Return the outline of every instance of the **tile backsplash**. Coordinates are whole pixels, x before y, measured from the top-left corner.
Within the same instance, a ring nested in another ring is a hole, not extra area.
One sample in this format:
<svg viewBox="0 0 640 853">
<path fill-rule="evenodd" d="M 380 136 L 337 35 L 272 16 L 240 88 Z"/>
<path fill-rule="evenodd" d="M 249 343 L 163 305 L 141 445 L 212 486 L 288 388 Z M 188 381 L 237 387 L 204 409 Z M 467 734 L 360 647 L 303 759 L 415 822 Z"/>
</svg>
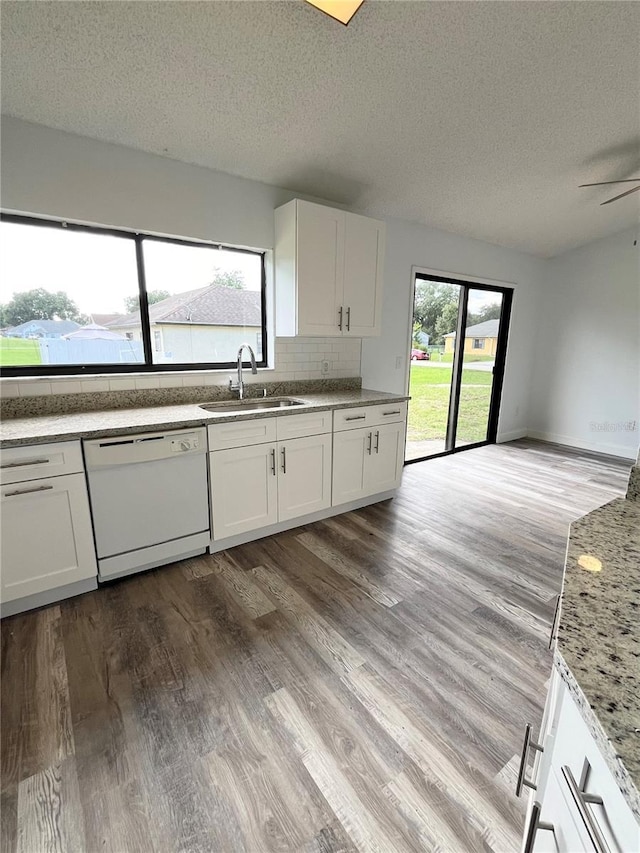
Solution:
<svg viewBox="0 0 640 853">
<path fill-rule="evenodd" d="M 361 338 L 276 338 L 275 343 L 275 368 L 260 371 L 257 379 L 250 377 L 247 381 L 260 383 L 260 375 L 265 383 L 298 380 L 333 379 L 361 376 Z M 7 398 L 112 391 L 110 392 L 211 385 L 226 385 L 230 374 L 229 370 L 171 374 L 107 375 L 85 376 L 78 378 L 66 376 L 22 379 L 14 378 L 1 378 L 0 383 L 0 397 Z M 322 361 L 329 361 L 329 371 L 322 373 Z"/>
</svg>

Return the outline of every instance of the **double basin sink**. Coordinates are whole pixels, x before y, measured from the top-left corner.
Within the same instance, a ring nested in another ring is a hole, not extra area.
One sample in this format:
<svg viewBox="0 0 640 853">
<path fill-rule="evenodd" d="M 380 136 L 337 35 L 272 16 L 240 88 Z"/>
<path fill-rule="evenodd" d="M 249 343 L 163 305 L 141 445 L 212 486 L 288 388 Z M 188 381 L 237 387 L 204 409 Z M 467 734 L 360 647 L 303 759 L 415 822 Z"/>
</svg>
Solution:
<svg viewBox="0 0 640 853">
<path fill-rule="evenodd" d="M 214 402 L 201 404 L 200 403 L 199 408 L 212 412 L 218 412 L 222 414 L 236 412 L 273 410 L 305 405 L 304 401 L 286 397 L 274 397 L 272 398 L 252 398 L 240 400 Z"/>
</svg>

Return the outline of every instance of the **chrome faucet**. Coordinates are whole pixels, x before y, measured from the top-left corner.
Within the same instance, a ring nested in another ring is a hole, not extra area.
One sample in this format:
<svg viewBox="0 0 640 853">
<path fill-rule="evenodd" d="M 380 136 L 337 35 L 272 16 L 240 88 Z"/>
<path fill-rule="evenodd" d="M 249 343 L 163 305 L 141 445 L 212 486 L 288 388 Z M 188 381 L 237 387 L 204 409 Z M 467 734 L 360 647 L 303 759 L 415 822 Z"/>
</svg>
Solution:
<svg viewBox="0 0 640 853">
<path fill-rule="evenodd" d="M 232 391 L 238 391 L 238 399 L 243 399 L 244 393 L 244 385 L 242 369 L 242 353 L 245 348 L 249 350 L 251 369 L 253 375 L 257 374 L 257 369 L 255 355 L 251 346 L 247 343 L 243 343 L 238 350 L 237 363 L 237 380 L 234 384 L 233 377 L 230 377 L 229 382 L 229 389 Z"/>
</svg>

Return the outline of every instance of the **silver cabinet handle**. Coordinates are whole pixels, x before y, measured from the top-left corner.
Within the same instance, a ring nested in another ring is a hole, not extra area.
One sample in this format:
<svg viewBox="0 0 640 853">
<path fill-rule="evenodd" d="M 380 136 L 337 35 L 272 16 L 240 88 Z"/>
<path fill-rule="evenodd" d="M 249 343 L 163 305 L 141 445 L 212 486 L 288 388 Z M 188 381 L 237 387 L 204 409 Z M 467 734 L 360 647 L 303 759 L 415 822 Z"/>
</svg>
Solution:
<svg viewBox="0 0 640 853">
<path fill-rule="evenodd" d="M 346 319 L 346 330 L 350 332 L 350 324 L 351 308 L 347 306 Z"/>
<path fill-rule="evenodd" d="M 589 761 L 585 759 L 580 783 L 577 782 L 569 766 L 562 766 L 561 770 L 580 816 L 584 824 L 587 833 L 596 853 L 610 853 L 610 849 L 592 813 L 588 806 L 592 804 L 604 806 L 604 801 L 600 796 L 588 793 L 584 790 L 587 784 L 590 768 Z"/>
<path fill-rule="evenodd" d="M 45 458 L 31 460 L 8 463 L 0 465 L 0 468 L 4 469 L 8 469 L 22 467 L 37 465 L 49 464 L 50 460 L 51 459 Z"/>
<path fill-rule="evenodd" d="M 362 413 L 362 415 L 353 416 L 349 416 L 344 418 L 345 421 L 353 421 L 357 420 L 366 419 L 366 415 Z"/>
<path fill-rule="evenodd" d="M 271 470 L 273 475 L 276 476 L 276 452 L 275 448 L 272 448 L 270 452 L 271 454 Z"/>
<path fill-rule="evenodd" d="M 368 438 L 367 451 L 370 456 L 372 452 L 372 435 L 371 431 L 368 435 Z"/>
<path fill-rule="evenodd" d="M 376 438 L 375 447 L 375 451 L 378 455 L 379 451 L 379 445 L 380 433 L 378 429 L 375 433 Z"/>
<path fill-rule="evenodd" d="M 544 748 L 540 744 L 536 743 L 531 740 L 531 725 L 527 724 L 525 728 L 525 734 L 521 756 L 519 769 L 515 792 L 517 797 L 521 796 L 522 790 L 525 786 L 533 790 L 537 790 L 537 786 L 532 782 L 526 778 L 526 773 L 529 750 L 532 749 L 539 752 L 544 752 Z"/>
<path fill-rule="evenodd" d="M 5 493 L 5 497 L 15 496 L 20 495 L 45 491 L 49 490 L 53 490 L 54 487 L 51 485 L 44 485 L 36 487 L 18 490 L 13 491 Z"/>
<path fill-rule="evenodd" d="M 394 410 L 390 411 L 387 411 L 382 413 L 383 416 L 388 416 L 392 415 L 401 414 L 401 410 Z"/>
<path fill-rule="evenodd" d="M 536 836 L 538 829 L 554 832 L 554 826 L 550 823 L 540 821 L 541 806 L 538 802 L 534 802 L 532 809 L 531 816 L 527 832 L 523 853 L 533 853 Z"/>
<path fill-rule="evenodd" d="M 554 639 L 556 639 L 556 632 L 558 625 L 560 609 L 560 600 L 561 596 L 558 593 L 550 635 L 548 648 L 551 649 L 553 644 Z"/>
<path fill-rule="evenodd" d="M 339 319 L 338 326 L 340 331 L 342 331 L 343 325 L 343 309 L 342 305 L 339 309 Z"/>
<path fill-rule="evenodd" d="M 282 472 L 286 474 L 286 448 L 282 447 L 281 451 L 282 459 Z"/>
</svg>

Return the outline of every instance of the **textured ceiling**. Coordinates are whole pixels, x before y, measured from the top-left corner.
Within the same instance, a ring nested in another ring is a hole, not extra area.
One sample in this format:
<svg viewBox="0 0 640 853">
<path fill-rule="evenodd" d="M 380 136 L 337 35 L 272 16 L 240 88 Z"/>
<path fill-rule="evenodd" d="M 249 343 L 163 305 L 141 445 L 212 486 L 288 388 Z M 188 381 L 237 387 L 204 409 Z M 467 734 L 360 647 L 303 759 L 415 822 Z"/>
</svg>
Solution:
<svg viewBox="0 0 640 853">
<path fill-rule="evenodd" d="M 633 2 L 413 2 L 367 0 L 347 29 L 301 1 L 241 0 L 205 2 L 42 2 L 3 0 L 2 5 L 2 112 L 35 122 L 286 187 L 376 215 L 399 217 L 546 256 L 620 230 L 638 221 L 638 193 L 604 208 L 598 205 L 615 191 L 577 188 L 580 183 L 640 175 L 640 4 Z"/>
</svg>

